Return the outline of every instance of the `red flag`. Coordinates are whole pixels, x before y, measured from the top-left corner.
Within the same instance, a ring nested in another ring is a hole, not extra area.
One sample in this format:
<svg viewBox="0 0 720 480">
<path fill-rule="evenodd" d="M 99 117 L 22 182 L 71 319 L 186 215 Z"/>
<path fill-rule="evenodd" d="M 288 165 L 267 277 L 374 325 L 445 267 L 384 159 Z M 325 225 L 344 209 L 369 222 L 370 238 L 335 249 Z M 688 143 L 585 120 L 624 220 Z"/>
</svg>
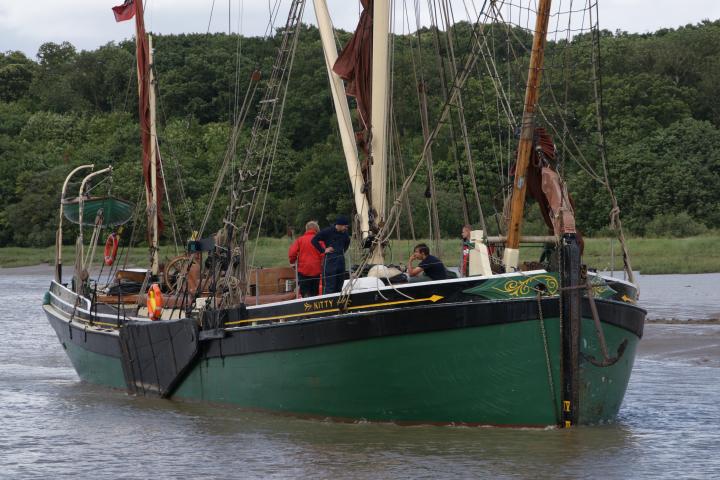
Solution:
<svg viewBox="0 0 720 480">
<path fill-rule="evenodd" d="M 135 15 L 135 7 L 134 0 L 126 0 L 123 4 L 112 8 L 115 18 L 116 22 L 120 22 L 124 21 L 129 20 Z"/>
</svg>

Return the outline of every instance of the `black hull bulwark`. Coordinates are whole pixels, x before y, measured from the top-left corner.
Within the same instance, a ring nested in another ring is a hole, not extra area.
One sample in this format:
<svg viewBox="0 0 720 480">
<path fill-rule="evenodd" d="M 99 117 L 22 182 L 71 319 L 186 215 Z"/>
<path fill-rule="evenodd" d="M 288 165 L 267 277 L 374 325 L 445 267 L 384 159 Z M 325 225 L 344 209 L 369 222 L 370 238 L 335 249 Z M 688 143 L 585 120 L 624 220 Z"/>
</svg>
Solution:
<svg viewBox="0 0 720 480">
<path fill-rule="evenodd" d="M 473 278 L 413 284 L 352 293 L 346 308 L 338 308 L 336 295 L 221 311 L 212 318 L 215 329 L 202 329 L 196 319 L 150 321 L 137 318 L 123 318 L 108 305 L 91 312 L 89 303 L 53 282 L 44 307 L 48 317 L 82 380 L 124 389 L 132 393 L 232 403 L 251 408 L 311 416 L 406 423 L 448 423 L 545 426 L 560 423 L 561 348 L 559 297 L 549 288 L 540 298 L 532 288 L 526 293 L 523 288 L 539 280 L 552 287 L 552 276 L 543 271 L 484 278 Z M 579 423 L 589 424 L 613 420 L 620 406 L 634 360 L 636 344 L 643 332 L 645 312 L 628 301 L 612 298 L 617 293 L 603 290 L 593 287 L 603 336 L 613 361 L 604 366 L 588 298 L 582 300 L 582 328 L 581 391 Z"/>
</svg>

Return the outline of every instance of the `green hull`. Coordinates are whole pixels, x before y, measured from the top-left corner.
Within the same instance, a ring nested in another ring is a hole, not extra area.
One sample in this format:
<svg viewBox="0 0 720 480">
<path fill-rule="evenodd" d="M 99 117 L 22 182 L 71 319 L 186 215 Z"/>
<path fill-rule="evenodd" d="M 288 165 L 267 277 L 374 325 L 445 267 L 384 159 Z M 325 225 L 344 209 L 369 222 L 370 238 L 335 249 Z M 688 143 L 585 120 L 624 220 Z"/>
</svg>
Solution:
<svg viewBox="0 0 720 480">
<path fill-rule="evenodd" d="M 469 424 L 513 426 L 545 426 L 559 424 L 560 400 L 560 331 L 558 318 L 547 318 L 544 336 L 538 320 L 384 337 L 305 348 L 200 359 L 181 382 L 172 398 L 235 404 L 243 407 L 312 417 L 406 423 Z M 603 324 L 603 330 L 612 356 L 623 341 L 627 339 L 627 347 L 617 363 L 604 369 L 581 359 L 579 424 L 594 424 L 612 421 L 620 408 L 633 366 L 638 336 L 618 326 Z M 120 358 L 92 352 L 71 340 L 60 338 L 81 380 L 123 389 L 126 385 Z M 599 348 L 592 321 L 583 318 L 582 354 L 600 359 Z"/>
<path fill-rule="evenodd" d="M 63 342 L 63 346 L 81 380 L 95 384 L 103 385 L 115 388 L 125 389 L 126 385 L 120 359 L 115 357 L 95 353 L 82 348 L 71 342 Z"/>
<path fill-rule="evenodd" d="M 558 424 L 560 376 L 558 355 L 550 354 L 551 377 L 548 373 L 545 345 L 538 321 L 525 322 L 420 334 L 397 336 L 302 349 L 205 360 L 193 369 L 175 393 L 176 397 L 237 404 L 246 407 L 312 416 L 359 420 L 423 423 L 451 423 L 542 426 Z M 600 368 L 583 362 L 580 423 L 591 424 L 613 420 L 619 410 L 631 372 L 638 338 L 625 330 L 607 324 L 604 329 L 609 346 L 616 346 L 627 337 L 628 345 L 621 360 L 611 367 Z M 559 352 L 559 319 L 547 319 L 546 324 L 547 352 Z M 590 350 L 584 352 L 596 356 L 594 334 L 583 337 Z M 584 332 L 594 332 L 591 320 L 584 320 Z"/>
</svg>

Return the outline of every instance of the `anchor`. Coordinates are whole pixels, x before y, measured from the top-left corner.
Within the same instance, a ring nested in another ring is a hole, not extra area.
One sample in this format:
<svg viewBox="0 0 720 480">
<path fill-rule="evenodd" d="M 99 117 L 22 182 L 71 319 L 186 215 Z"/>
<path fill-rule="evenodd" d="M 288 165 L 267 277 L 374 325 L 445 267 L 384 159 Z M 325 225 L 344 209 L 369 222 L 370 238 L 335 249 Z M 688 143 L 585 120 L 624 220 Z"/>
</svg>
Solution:
<svg viewBox="0 0 720 480">
<path fill-rule="evenodd" d="M 587 276 L 585 268 L 583 268 L 581 274 L 585 280 L 585 285 L 587 292 L 587 296 L 591 311 L 597 337 L 599 342 L 603 359 L 601 361 L 590 355 L 582 354 L 583 358 L 587 359 L 589 362 L 598 367 L 608 367 L 614 365 L 623 355 L 628 343 L 628 339 L 624 339 L 620 344 L 614 357 L 609 357 L 606 340 L 602 328 L 597 307 L 595 303 L 592 286 Z"/>
</svg>

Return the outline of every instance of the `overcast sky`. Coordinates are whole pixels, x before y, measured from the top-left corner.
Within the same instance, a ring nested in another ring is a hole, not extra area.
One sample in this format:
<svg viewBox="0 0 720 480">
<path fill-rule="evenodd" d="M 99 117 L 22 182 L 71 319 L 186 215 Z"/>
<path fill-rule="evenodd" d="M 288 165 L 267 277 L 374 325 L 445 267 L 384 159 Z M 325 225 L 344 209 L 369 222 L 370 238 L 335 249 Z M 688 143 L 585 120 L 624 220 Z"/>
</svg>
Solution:
<svg viewBox="0 0 720 480">
<path fill-rule="evenodd" d="M 133 22 L 115 23 L 110 9 L 124 0 L 0 0 L 0 51 L 20 50 L 33 59 L 41 43 L 69 41 L 79 49 L 94 49 L 111 41 L 117 41 L 132 37 L 134 30 Z M 193 33 L 211 31 L 228 31 L 228 4 L 231 4 L 231 28 L 234 33 L 239 31 L 245 35 L 263 35 L 267 29 L 269 4 L 277 0 L 146 0 L 146 25 L 148 30 L 157 33 Z M 661 28 L 673 28 L 706 19 L 715 20 L 720 19 L 720 0 L 599 0 L 600 27 L 614 31 L 618 29 L 633 32 L 651 32 Z M 358 13 L 357 3 L 352 0 L 327 0 L 336 27 L 348 30 L 354 28 Z M 304 22 L 315 23 L 312 1 L 308 0 Z M 278 23 L 283 23 L 286 9 L 280 12 Z M 404 0 L 395 0 L 400 7 Z M 415 0 L 405 0 L 410 6 Z M 473 0 L 478 6 L 483 0 Z M 582 1 L 575 0 L 574 5 L 582 4 Z M 283 4 L 288 5 L 290 0 L 283 0 Z M 211 19 L 211 8 L 214 3 L 214 10 Z M 570 0 L 562 0 L 567 6 Z M 425 6 L 425 0 L 419 2 Z"/>
</svg>

